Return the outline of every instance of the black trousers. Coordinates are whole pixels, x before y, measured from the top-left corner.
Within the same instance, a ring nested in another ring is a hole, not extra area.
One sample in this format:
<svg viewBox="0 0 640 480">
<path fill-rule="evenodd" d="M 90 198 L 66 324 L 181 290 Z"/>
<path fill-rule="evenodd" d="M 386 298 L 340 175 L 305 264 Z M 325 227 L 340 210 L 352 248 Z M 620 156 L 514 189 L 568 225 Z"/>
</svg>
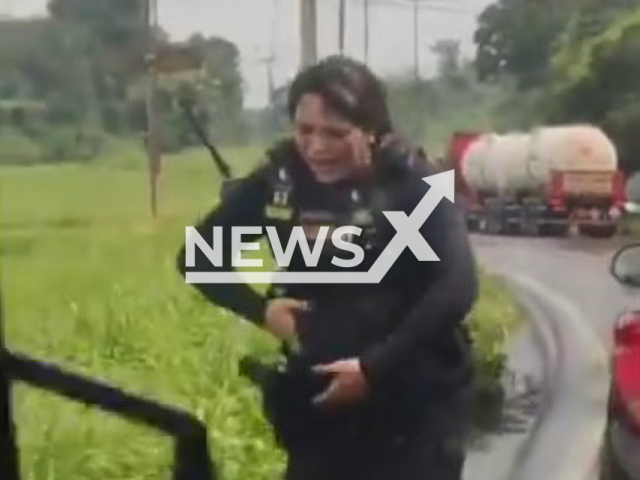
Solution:
<svg viewBox="0 0 640 480">
<path fill-rule="evenodd" d="M 380 433 L 373 435 L 369 432 L 364 431 L 346 441 L 340 438 L 320 440 L 314 446 L 301 449 L 289 449 L 286 472 L 284 476 L 286 480 L 461 480 L 466 452 L 465 443 L 470 409 L 469 396 L 452 398 L 448 401 L 424 407 L 430 411 L 429 415 L 423 416 L 419 424 L 410 435 L 396 434 L 385 435 Z"/>
<path fill-rule="evenodd" d="M 290 454 L 285 475 L 285 480 L 447 480 L 461 480 L 464 463 L 464 448 L 448 444 L 447 440 L 441 441 L 431 439 L 421 438 L 407 444 L 399 444 L 383 455 L 367 455 L 363 452 L 318 450 L 306 452 L 295 452 Z"/>
</svg>

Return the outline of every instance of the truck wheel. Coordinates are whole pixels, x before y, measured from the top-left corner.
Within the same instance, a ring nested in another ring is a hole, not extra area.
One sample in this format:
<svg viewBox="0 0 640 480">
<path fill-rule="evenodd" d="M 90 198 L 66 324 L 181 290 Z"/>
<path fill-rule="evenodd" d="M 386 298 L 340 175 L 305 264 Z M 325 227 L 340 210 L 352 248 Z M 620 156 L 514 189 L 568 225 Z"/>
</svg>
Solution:
<svg viewBox="0 0 640 480">
<path fill-rule="evenodd" d="M 602 238 L 604 239 L 613 237 L 617 231 L 617 226 L 614 224 L 598 225 L 582 224 L 578 226 L 580 234 L 586 236 L 593 238 Z"/>
<path fill-rule="evenodd" d="M 625 471 L 616 458 L 611 443 L 611 433 L 610 426 L 607 424 L 600 452 L 600 459 L 599 480 L 631 480 L 631 477 Z"/>
<path fill-rule="evenodd" d="M 541 234 L 545 236 L 563 238 L 568 236 L 570 228 L 570 225 L 567 223 L 552 223 L 541 225 Z"/>
<path fill-rule="evenodd" d="M 524 236 L 531 237 L 538 237 L 542 233 L 543 227 L 534 221 L 524 221 L 521 227 L 521 231 Z"/>
<path fill-rule="evenodd" d="M 486 221 L 486 232 L 489 234 L 494 235 L 498 235 L 502 232 L 503 228 L 501 220 L 497 218 L 488 217 Z"/>
</svg>

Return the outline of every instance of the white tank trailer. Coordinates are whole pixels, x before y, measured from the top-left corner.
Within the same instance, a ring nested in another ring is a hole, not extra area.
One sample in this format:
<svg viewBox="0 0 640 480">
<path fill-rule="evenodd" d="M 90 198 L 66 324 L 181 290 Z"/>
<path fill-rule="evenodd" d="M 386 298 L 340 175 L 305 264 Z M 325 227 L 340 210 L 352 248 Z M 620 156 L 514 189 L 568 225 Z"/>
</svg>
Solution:
<svg viewBox="0 0 640 480">
<path fill-rule="evenodd" d="M 475 214 L 479 228 L 486 228 L 495 233 L 514 229 L 537 235 L 543 230 L 555 234 L 566 234 L 572 222 L 582 231 L 595 236 L 609 236 L 615 234 L 620 200 L 617 151 L 613 143 L 601 129 L 588 125 L 569 125 L 553 127 L 541 127 L 529 132 L 517 132 L 506 134 L 483 134 L 470 144 L 461 158 L 459 169 L 465 183 L 481 199 Z"/>
</svg>

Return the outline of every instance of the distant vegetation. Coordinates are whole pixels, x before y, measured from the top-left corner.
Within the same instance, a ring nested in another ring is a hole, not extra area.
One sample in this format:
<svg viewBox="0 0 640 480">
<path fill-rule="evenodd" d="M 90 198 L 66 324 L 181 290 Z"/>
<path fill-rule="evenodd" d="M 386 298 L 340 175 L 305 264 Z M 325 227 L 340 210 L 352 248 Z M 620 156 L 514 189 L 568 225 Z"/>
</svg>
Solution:
<svg viewBox="0 0 640 480">
<path fill-rule="evenodd" d="M 635 0 L 498 0 L 481 14 L 475 37 L 477 52 L 474 59 L 462 58 L 457 40 L 439 40 L 429 48 L 438 57 L 439 71 L 435 78 L 418 80 L 410 76 L 388 78 L 389 95 L 397 126 L 408 137 L 427 146 L 432 157 L 444 155 L 452 130 L 526 129 L 544 123 L 589 122 L 602 126 L 616 141 L 625 171 L 640 170 L 640 88 L 640 7 Z M 41 161 L 91 161 L 112 137 L 126 137 L 143 146 L 146 127 L 145 94 L 145 71 L 146 35 L 140 1 L 50 0 L 48 17 L 31 20 L 0 20 L 0 55 L 3 59 L 0 84 L 0 162 Z M 165 152 L 176 152 L 198 144 L 175 99 L 186 94 L 196 99 L 198 116 L 216 141 L 227 146 L 269 141 L 288 128 L 284 109 L 287 85 L 275 89 L 270 96 L 271 102 L 264 110 L 243 110 L 243 81 L 239 68 L 240 55 L 236 45 L 222 38 L 194 35 L 179 47 L 188 47 L 191 54 L 204 61 L 203 68 L 180 75 L 162 75 L 158 102 L 161 112 L 162 145 Z M 161 52 L 175 47 L 163 30 L 156 32 Z"/>
<path fill-rule="evenodd" d="M 0 20 L 0 54 L 3 58 L 0 82 L 0 161 L 14 163 L 19 160 L 52 161 L 94 159 L 102 146 L 112 137 L 136 138 L 143 144 L 147 121 L 145 108 L 147 35 L 143 21 L 142 2 L 127 1 L 51 0 L 48 7 L 50 13 L 46 18 L 23 20 Z M 234 44 L 221 38 L 193 35 L 183 46 L 203 61 L 202 68 L 191 72 L 184 80 L 172 75 L 161 76 L 157 102 L 161 115 L 162 145 L 165 152 L 177 151 L 197 144 L 197 139 L 185 121 L 176 101 L 178 89 L 184 86 L 192 93 L 197 90 L 200 105 L 199 116 L 221 143 L 237 143 L 245 140 L 244 135 L 242 78 L 239 72 L 239 52 Z M 173 47 L 164 31 L 157 31 L 159 53 L 169 51 Z"/>
<path fill-rule="evenodd" d="M 439 72 L 436 78 L 418 81 L 412 78 L 390 80 L 389 87 L 393 108 L 399 128 L 413 139 L 427 145 L 431 154 L 436 157 L 445 154 L 452 130 L 506 131 L 527 130 L 538 125 L 583 122 L 593 123 L 603 128 L 614 140 L 618 149 L 622 168 L 628 172 L 640 170 L 640 70 L 640 7 L 636 0 L 500 0 L 486 9 L 481 15 L 475 37 L 477 48 L 476 57 L 470 60 L 461 57 L 458 42 L 451 40 L 438 41 L 431 49 L 439 60 Z"/>
<path fill-rule="evenodd" d="M 100 155 L 95 162 L 85 165 L 2 167 L 0 253 L 6 333 L 10 347 L 107 381 L 157 400 L 187 409 L 208 425 L 212 452 L 223 468 L 224 480 L 272 480 L 283 467 L 283 455 L 274 444 L 269 426 L 262 416 L 257 391 L 238 375 L 237 360 L 247 352 L 268 359 L 277 354 L 277 344 L 270 336 L 203 300 L 178 274 L 175 267 L 176 254 L 184 238 L 184 225 L 192 225 L 216 203 L 220 179 L 203 150 L 189 150 L 167 157 L 161 183 L 160 217 L 152 221 L 148 210 L 146 162 L 138 147 L 120 148 L 117 155 Z M 16 390 L 16 413 L 24 477 L 36 480 L 168 479 L 172 455 L 170 439 L 158 433 L 20 384 Z M 481 299 L 470 318 L 478 368 L 477 425 L 483 428 L 493 426 L 500 409 L 501 392 L 497 383 L 503 373 L 505 339 L 522 317 L 499 281 L 483 275 Z M 223 150 L 241 175 L 254 166 L 260 150 L 246 147 Z"/>
</svg>

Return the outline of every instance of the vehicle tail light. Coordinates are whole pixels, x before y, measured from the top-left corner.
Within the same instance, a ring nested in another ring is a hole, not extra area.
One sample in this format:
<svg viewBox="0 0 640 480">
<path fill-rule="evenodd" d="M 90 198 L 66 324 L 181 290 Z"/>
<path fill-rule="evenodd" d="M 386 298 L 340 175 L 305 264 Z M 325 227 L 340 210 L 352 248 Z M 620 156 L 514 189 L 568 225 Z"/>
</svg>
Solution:
<svg viewBox="0 0 640 480">
<path fill-rule="evenodd" d="M 616 323 L 614 331 L 614 338 L 616 346 L 628 346 L 637 345 L 640 349 L 640 311 L 634 311 L 632 312 L 628 312 L 623 314 Z"/>
<path fill-rule="evenodd" d="M 612 202 L 615 207 L 623 208 L 627 200 L 626 196 L 625 187 L 625 178 L 622 172 L 616 172 L 613 178 L 612 193 Z"/>
</svg>

